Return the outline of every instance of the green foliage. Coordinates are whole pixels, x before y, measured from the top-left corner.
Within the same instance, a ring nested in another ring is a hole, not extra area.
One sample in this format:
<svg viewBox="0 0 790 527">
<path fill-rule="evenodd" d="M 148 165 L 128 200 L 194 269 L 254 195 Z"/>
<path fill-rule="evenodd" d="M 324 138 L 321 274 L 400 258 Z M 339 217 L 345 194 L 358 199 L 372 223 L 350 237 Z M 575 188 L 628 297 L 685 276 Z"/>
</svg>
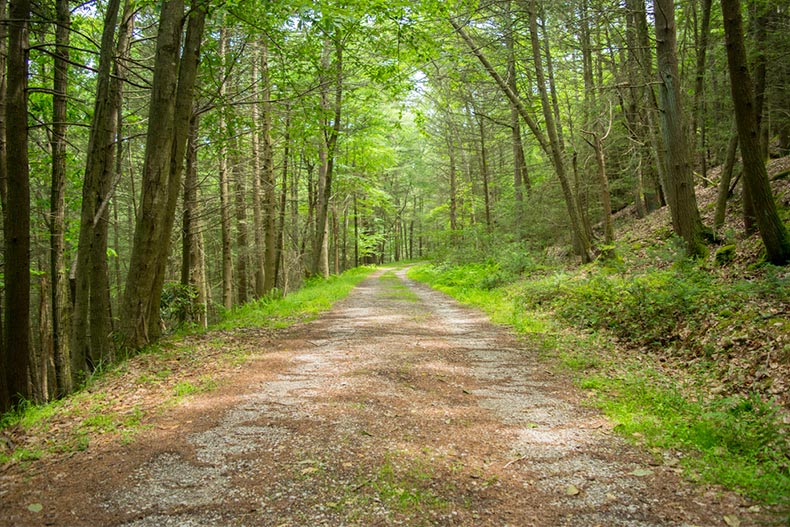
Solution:
<svg viewBox="0 0 790 527">
<path fill-rule="evenodd" d="M 196 288 L 192 285 L 178 282 L 169 282 L 164 285 L 160 303 L 160 312 L 163 319 L 168 322 L 170 327 L 177 329 L 190 322 L 197 319 L 203 307 L 195 302 L 198 295 Z"/>
</svg>

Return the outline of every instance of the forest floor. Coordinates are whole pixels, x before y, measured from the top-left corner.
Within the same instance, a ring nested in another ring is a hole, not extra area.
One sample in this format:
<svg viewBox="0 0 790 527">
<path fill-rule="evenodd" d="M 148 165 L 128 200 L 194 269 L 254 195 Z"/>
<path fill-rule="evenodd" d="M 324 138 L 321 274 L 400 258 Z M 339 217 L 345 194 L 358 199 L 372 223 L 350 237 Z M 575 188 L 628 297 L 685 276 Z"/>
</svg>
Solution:
<svg viewBox="0 0 790 527">
<path fill-rule="evenodd" d="M 373 525 L 554 526 L 747 526 L 761 523 L 760 511 L 737 494 L 684 481 L 676 454 L 646 452 L 613 433 L 611 423 L 590 405 L 585 395 L 547 359 L 478 312 L 461 306 L 449 297 L 406 278 L 405 269 L 378 270 L 324 316 L 312 322 L 273 332 L 247 330 L 189 337 L 193 346 L 219 342 L 249 352 L 245 359 L 225 364 L 218 387 L 188 396 L 144 419 L 145 430 L 129 441 L 96 441 L 87 447 L 0 468 L 0 524 L 19 526 L 310 526 Z M 119 383 L 117 404 L 132 405 L 132 395 Z M 198 365 L 193 370 L 198 377 L 216 366 Z"/>
</svg>

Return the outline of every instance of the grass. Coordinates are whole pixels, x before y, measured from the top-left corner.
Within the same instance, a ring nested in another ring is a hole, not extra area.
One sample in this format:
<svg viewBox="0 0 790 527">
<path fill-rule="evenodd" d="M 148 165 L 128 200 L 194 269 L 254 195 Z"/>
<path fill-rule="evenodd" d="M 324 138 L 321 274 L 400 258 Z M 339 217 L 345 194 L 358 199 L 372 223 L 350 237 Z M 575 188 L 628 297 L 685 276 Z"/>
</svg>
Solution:
<svg viewBox="0 0 790 527">
<path fill-rule="evenodd" d="M 147 428 L 146 419 L 178 403 L 187 397 L 216 389 L 219 381 L 211 374 L 198 375 L 207 360 L 237 367 L 247 361 L 250 353 L 230 346 L 220 333 L 216 338 L 206 339 L 201 348 L 180 342 L 185 335 L 175 336 L 145 348 L 138 355 L 97 371 L 85 383 L 83 388 L 66 398 L 41 405 L 24 402 L 11 412 L 0 416 L 0 431 L 11 435 L 15 444 L 9 443 L 0 450 L 0 464 L 35 460 L 54 453 L 84 450 L 100 437 L 110 437 L 124 444 L 132 442 L 136 436 Z M 229 311 L 223 320 L 208 330 L 231 330 L 242 327 L 282 328 L 313 319 L 349 293 L 353 287 L 374 270 L 369 266 L 348 271 L 342 275 L 308 281 L 302 289 L 284 297 L 275 295 Z M 157 403 L 149 407 L 124 405 L 125 396 L 141 390 L 157 397 Z"/>
<path fill-rule="evenodd" d="M 215 325 L 212 329 L 231 330 L 236 328 L 255 327 L 282 328 L 312 320 L 322 313 L 330 309 L 335 302 L 345 297 L 353 288 L 373 271 L 373 267 L 361 267 L 347 271 L 340 275 L 333 275 L 327 279 L 317 278 L 308 280 L 303 288 L 284 297 L 277 294 L 240 306 L 228 312 L 222 321 Z"/>
<path fill-rule="evenodd" d="M 437 495 L 431 488 L 433 474 L 431 466 L 419 458 L 411 458 L 396 452 L 387 454 L 383 462 L 368 485 L 376 494 L 379 500 L 395 510 L 410 513 L 415 511 L 436 510 L 443 510 L 449 507 L 449 502 Z"/>
<path fill-rule="evenodd" d="M 384 295 L 387 298 L 397 300 L 402 300 L 408 302 L 419 302 L 419 296 L 407 286 L 395 275 L 394 271 L 387 271 L 379 276 L 379 280 L 386 285 L 386 291 Z"/>
<path fill-rule="evenodd" d="M 494 321 L 513 327 L 517 333 L 528 336 L 567 371 L 616 424 L 616 431 L 653 449 L 681 452 L 688 477 L 726 486 L 762 503 L 787 505 L 790 494 L 790 431 L 772 402 L 760 394 L 737 388 L 711 394 L 711 386 L 720 383 L 721 353 L 731 353 L 731 344 L 717 342 L 729 330 L 743 333 L 762 323 L 777 328 L 774 317 L 759 317 L 762 304 L 756 300 L 785 302 L 790 286 L 788 279 L 768 269 L 763 278 L 724 283 L 694 264 L 687 263 L 667 268 L 646 268 L 631 274 L 592 265 L 576 271 L 540 272 L 507 282 L 497 279 L 496 264 L 470 264 L 458 266 L 423 265 L 411 269 L 410 276 L 488 313 Z M 680 366 L 683 383 L 662 362 L 668 356 Z M 623 344 L 632 351 L 623 355 Z"/>
</svg>

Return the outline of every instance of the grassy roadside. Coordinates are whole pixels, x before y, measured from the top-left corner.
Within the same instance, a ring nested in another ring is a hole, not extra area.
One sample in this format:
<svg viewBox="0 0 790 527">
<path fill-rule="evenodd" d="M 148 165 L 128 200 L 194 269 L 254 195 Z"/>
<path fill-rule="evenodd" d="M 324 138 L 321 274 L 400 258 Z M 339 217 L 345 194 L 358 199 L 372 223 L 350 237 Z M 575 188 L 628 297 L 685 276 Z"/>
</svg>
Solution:
<svg viewBox="0 0 790 527">
<path fill-rule="evenodd" d="M 498 264 L 424 265 L 411 268 L 409 276 L 487 312 L 495 322 L 511 326 L 561 368 L 572 373 L 580 387 L 588 392 L 592 402 L 604 410 L 622 435 L 649 448 L 661 463 L 667 450 L 678 456 L 688 478 L 732 488 L 759 502 L 782 507 L 790 504 L 790 441 L 783 375 L 774 373 L 785 369 L 790 361 L 787 319 L 781 314 L 790 296 L 790 277 L 769 270 L 748 280 L 722 280 L 693 262 L 679 261 L 662 267 L 620 268 L 596 264 L 573 270 L 532 266 L 519 273 L 506 273 Z"/>
<path fill-rule="evenodd" d="M 276 337 L 276 330 L 311 320 L 331 308 L 334 303 L 348 295 L 353 288 L 373 271 L 373 267 L 362 267 L 330 278 L 310 281 L 301 289 L 285 297 L 263 299 L 229 311 L 222 321 L 205 331 L 174 335 L 144 349 L 137 355 L 95 373 L 80 390 L 66 398 L 43 405 L 23 404 L 16 411 L 0 416 L 0 464 L 31 461 L 54 455 L 84 450 L 100 444 L 127 444 L 150 427 L 152 418 L 190 396 L 216 389 L 228 375 L 242 366 L 253 354 L 265 351 L 266 341 Z"/>
</svg>

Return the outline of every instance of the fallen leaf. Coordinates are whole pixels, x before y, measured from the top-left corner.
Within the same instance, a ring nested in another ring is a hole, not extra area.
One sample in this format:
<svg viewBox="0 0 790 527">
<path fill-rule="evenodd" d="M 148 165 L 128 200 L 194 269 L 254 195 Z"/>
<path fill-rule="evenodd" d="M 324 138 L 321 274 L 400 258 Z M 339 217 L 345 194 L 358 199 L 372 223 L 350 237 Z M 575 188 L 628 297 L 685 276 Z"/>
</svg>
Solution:
<svg viewBox="0 0 790 527">
<path fill-rule="evenodd" d="M 316 467 L 308 467 L 303 469 L 302 469 L 301 473 L 304 475 L 316 473 L 319 469 Z"/>
<path fill-rule="evenodd" d="M 638 477 L 642 477 L 649 476 L 653 474 L 653 471 L 648 469 L 636 469 L 628 474 Z"/>
<path fill-rule="evenodd" d="M 43 505 L 39 503 L 34 503 L 29 505 L 28 505 L 27 509 L 31 512 L 36 513 L 40 513 L 43 509 Z"/>
<path fill-rule="evenodd" d="M 574 496 L 579 495 L 580 491 L 576 486 L 572 485 L 568 485 L 565 490 L 565 494 L 569 496 Z"/>
<path fill-rule="evenodd" d="M 733 515 L 724 515 L 723 518 L 725 523 L 730 527 L 740 527 L 741 525 L 741 520 L 735 516 Z"/>
</svg>

